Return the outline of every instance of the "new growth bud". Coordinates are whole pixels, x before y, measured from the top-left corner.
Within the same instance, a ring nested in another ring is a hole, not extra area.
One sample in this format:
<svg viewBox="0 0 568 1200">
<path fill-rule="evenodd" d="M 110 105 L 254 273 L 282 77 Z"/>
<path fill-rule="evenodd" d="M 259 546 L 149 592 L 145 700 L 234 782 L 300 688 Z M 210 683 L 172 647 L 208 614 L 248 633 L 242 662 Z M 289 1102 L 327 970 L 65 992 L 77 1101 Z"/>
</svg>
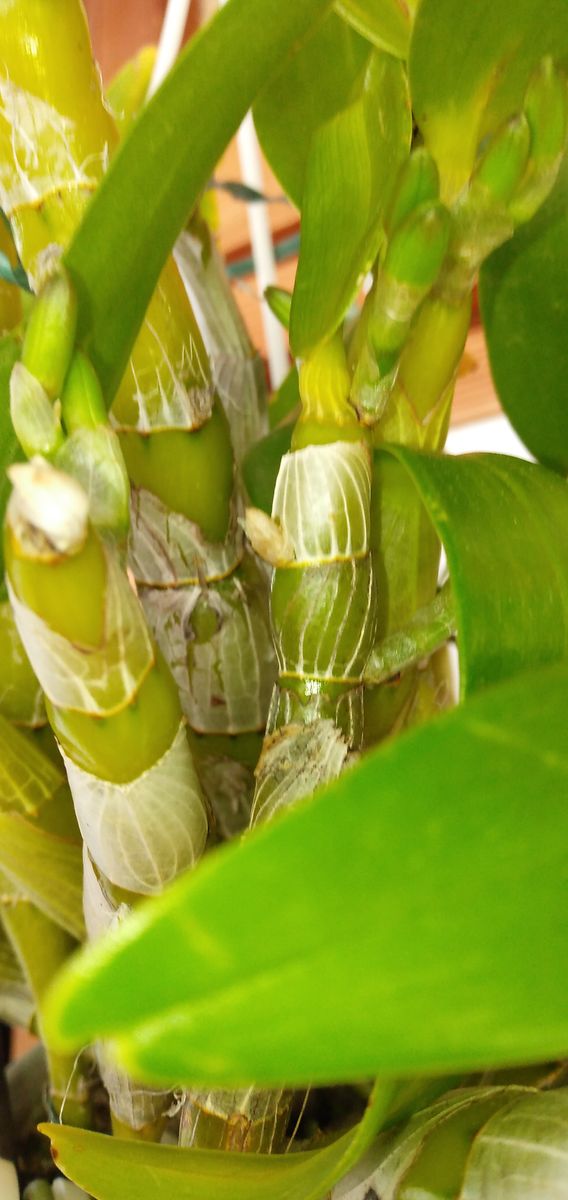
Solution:
<svg viewBox="0 0 568 1200">
<path fill-rule="evenodd" d="M 43 386 L 22 363 L 15 363 L 10 378 L 10 411 L 13 427 L 19 442 L 27 458 L 38 454 L 48 458 L 53 456 L 62 444 L 63 436 L 60 420 L 60 406 L 51 402 Z"/>
<path fill-rule="evenodd" d="M 285 329 L 289 330 L 292 297 L 290 293 L 284 289 L 276 286 L 268 286 L 264 292 L 264 297 L 272 313 Z"/>
<path fill-rule="evenodd" d="M 77 307 L 74 290 L 66 273 L 61 268 L 44 286 L 32 308 L 24 338 L 21 361 L 26 368 L 41 384 L 52 401 L 60 395 L 73 350 L 76 329 Z"/>
<path fill-rule="evenodd" d="M 385 223 L 388 237 L 421 205 L 439 200 L 439 178 L 437 166 L 429 151 L 424 147 L 420 147 L 411 153 L 401 169 L 396 184 L 388 216 Z"/>
<path fill-rule="evenodd" d="M 94 429 L 107 423 L 107 412 L 98 378 L 88 358 L 80 351 L 76 351 L 72 358 L 61 395 L 62 414 L 66 429 L 69 434 L 80 428 Z"/>
<path fill-rule="evenodd" d="M 477 201 L 482 205 L 507 205 L 512 198 L 523 176 L 528 159 L 531 139 L 529 124 L 524 114 L 519 114 L 507 122 L 493 137 L 477 165 L 471 180 L 470 200 L 472 204 Z"/>
<path fill-rule="evenodd" d="M 566 78 L 555 67 L 551 58 L 547 57 L 542 62 L 530 81 L 525 100 L 525 114 L 530 132 L 530 151 L 525 174 L 520 187 L 510 206 L 510 211 L 516 223 L 525 222 L 534 214 L 546 198 L 555 182 L 565 149 L 568 112 Z"/>
<path fill-rule="evenodd" d="M 407 219 L 396 229 L 388 247 L 384 267 L 385 273 L 393 283 L 406 288 L 419 290 L 422 296 L 433 285 L 439 273 L 448 245 L 450 221 L 448 210 L 439 202 L 428 202 L 413 210 Z"/>
</svg>

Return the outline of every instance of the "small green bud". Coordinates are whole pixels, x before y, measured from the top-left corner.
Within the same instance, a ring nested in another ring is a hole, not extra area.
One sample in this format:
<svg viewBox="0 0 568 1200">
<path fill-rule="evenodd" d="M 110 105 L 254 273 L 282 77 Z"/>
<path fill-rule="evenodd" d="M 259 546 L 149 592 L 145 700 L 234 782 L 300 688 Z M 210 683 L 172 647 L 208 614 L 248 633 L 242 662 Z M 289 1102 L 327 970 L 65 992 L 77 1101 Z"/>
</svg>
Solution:
<svg viewBox="0 0 568 1200">
<path fill-rule="evenodd" d="M 76 328 L 77 308 L 75 293 L 67 274 L 60 269 L 45 285 L 33 305 L 24 338 L 21 362 L 42 385 L 51 401 L 60 395 L 68 368 L 73 348 Z"/>
<path fill-rule="evenodd" d="M 78 427 L 66 440 L 56 456 L 56 466 L 77 481 L 88 496 L 90 520 L 96 528 L 112 533 L 113 537 L 121 538 L 126 535 L 129 525 L 129 511 L 130 487 L 118 436 L 108 425 L 99 425 L 95 428 Z"/>
<path fill-rule="evenodd" d="M 385 261 L 377 282 L 369 325 L 369 336 L 381 377 L 386 379 L 389 375 L 388 391 L 392 386 L 399 353 L 404 343 L 412 319 L 418 307 L 437 279 L 447 251 L 450 232 L 450 216 L 448 210 L 439 202 L 420 205 L 396 230 L 388 246 Z"/>
<path fill-rule="evenodd" d="M 398 284 L 427 291 L 434 283 L 439 273 L 448 245 L 450 229 L 450 216 L 448 210 L 439 202 L 427 203 L 416 208 L 396 230 L 388 246 L 384 267 L 385 274 Z"/>
<path fill-rule="evenodd" d="M 458 304 L 449 304 L 439 297 L 429 296 L 424 302 L 415 319 L 401 354 L 398 376 L 398 381 L 419 418 L 423 420 L 430 415 L 455 377 L 464 348 L 471 318 L 471 293 L 467 291 Z"/>
<path fill-rule="evenodd" d="M 419 147 L 411 153 L 399 173 L 386 222 L 387 233 L 390 238 L 394 231 L 421 205 L 439 200 L 439 176 L 436 164 L 426 147 Z"/>
<path fill-rule="evenodd" d="M 555 182 L 565 149 L 568 118 L 568 97 L 565 77 L 554 65 L 550 57 L 545 57 L 530 81 L 525 100 L 525 112 L 530 132 L 530 152 L 525 176 L 517 193 L 512 200 L 510 211 L 516 222 L 526 221 L 534 214 L 546 198 Z"/>
<path fill-rule="evenodd" d="M 473 203 L 477 195 L 484 204 L 505 205 L 509 203 L 523 176 L 528 161 L 530 145 L 530 131 L 528 121 L 523 113 L 509 120 L 491 139 L 487 148 L 480 159 L 472 177 L 470 198 Z"/>
<path fill-rule="evenodd" d="M 101 388 L 95 371 L 89 359 L 80 351 L 74 352 L 61 395 L 62 416 L 68 433 L 72 433 L 77 429 L 85 427 L 93 429 L 107 423 L 107 414 Z"/>
<path fill-rule="evenodd" d="M 13 427 L 21 447 L 28 458 L 38 455 L 48 458 L 52 458 L 61 445 L 63 440 L 60 418 L 60 403 L 52 404 L 44 388 L 34 375 L 21 363 L 15 363 L 10 378 L 10 411 Z"/>
<path fill-rule="evenodd" d="M 287 330 L 289 329 L 292 298 L 291 293 L 284 289 L 276 286 L 270 286 L 265 289 L 264 297 L 271 311 L 283 327 Z"/>
</svg>

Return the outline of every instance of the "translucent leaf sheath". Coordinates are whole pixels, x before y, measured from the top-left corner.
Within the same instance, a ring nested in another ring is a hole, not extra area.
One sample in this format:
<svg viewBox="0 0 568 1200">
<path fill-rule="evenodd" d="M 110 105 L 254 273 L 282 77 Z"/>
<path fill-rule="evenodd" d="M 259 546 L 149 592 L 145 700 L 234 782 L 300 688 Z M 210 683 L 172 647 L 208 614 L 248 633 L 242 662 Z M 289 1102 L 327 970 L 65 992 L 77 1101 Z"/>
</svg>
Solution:
<svg viewBox="0 0 568 1200">
<path fill-rule="evenodd" d="M 434 1105 L 417 1114 L 399 1133 L 382 1134 L 353 1173 L 334 1189 L 331 1200 L 366 1200 L 379 1195 L 382 1200 L 412 1200 L 416 1197 L 440 1200 L 452 1193 L 465 1200 L 559 1200 L 564 1193 L 568 1150 L 568 1088 L 546 1091 L 513 1085 L 504 1087 L 463 1088 L 447 1095 Z"/>
<path fill-rule="evenodd" d="M 139 604 L 111 549 L 86 525 L 74 547 L 65 552 L 37 554 L 42 539 L 51 547 L 54 535 L 49 523 L 49 513 L 75 509 L 78 486 L 46 465 L 35 464 L 19 468 L 7 516 L 7 564 L 17 623 L 27 654 L 41 680 L 49 702 L 49 716 L 61 742 L 79 824 L 96 877 L 96 886 L 108 894 L 107 925 L 114 923 L 118 903 L 113 898 L 112 885 L 132 895 L 160 891 L 177 873 L 193 865 L 204 847 L 207 825 L 198 783 L 172 682 L 158 661 Z M 136 1128 L 146 1124 L 149 1105 L 157 1119 L 168 1101 L 148 1094 L 135 1107 L 127 1078 L 121 1075 L 122 1085 L 113 1087 L 114 1114 Z M 104 758 L 98 759 L 97 742 L 102 722 L 107 743 Z M 84 894 L 86 918 L 97 901 L 92 889 Z M 30 524 L 29 511 L 39 514 L 40 526 Z M 81 631 L 77 626 L 77 606 L 81 605 Z M 124 762 L 125 736 L 131 747 Z M 88 600 L 82 589 L 88 583 Z M 53 608 L 51 596 L 60 602 Z"/>
<path fill-rule="evenodd" d="M 281 806 L 300 798 L 339 773 L 349 750 L 359 747 L 362 735 L 363 705 L 362 675 L 372 643 L 375 619 L 373 577 L 370 552 L 370 514 L 371 470 L 368 450 L 360 443 L 339 442 L 309 446 L 283 457 L 273 500 L 273 516 L 292 547 L 291 561 L 275 570 L 271 598 L 273 630 L 279 665 L 279 682 L 272 701 L 267 740 L 259 763 L 252 822 L 269 819 Z"/>
<path fill-rule="evenodd" d="M 359 746 L 362 733 L 362 674 L 372 642 L 375 616 L 370 547 L 370 512 L 371 466 L 368 450 L 359 443 L 337 442 L 322 446 L 308 446 L 283 458 L 274 496 L 273 517 L 290 548 L 291 563 L 274 571 L 271 602 L 272 629 L 279 662 L 279 680 L 274 690 L 265 742 L 257 770 L 251 826 L 270 819 L 286 806 L 294 804 L 340 774 L 350 750 Z M 217 1129 L 222 1133 L 221 1115 L 225 1114 L 225 1139 L 229 1138 L 235 1111 L 242 1114 L 241 1121 L 251 1149 L 277 1142 L 279 1124 L 285 1124 L 289 1101 L 284 1092 L 251 1090 L 237 1093 L 213 1092 L 206 1098 L 191 1094 L 184 1107 L 180 1132 L 181 1144 L 191 1145 L 200 1126 L 210 1127 L 212 1111 L 219 1114 Z"/>
<path fill-rule="evenodd" d="M 240 464 L 247 450 L 267 432 L 266 387 L 263 361 L 253 347 L 231 291 L 217 248 L 204 222 L 194 219 L 190 227 L 180 235 L 175 248 L 175 259 L 188 293 L 210 359 L 213 381 L 227 414 L 236 461 Z"/>
</svg>

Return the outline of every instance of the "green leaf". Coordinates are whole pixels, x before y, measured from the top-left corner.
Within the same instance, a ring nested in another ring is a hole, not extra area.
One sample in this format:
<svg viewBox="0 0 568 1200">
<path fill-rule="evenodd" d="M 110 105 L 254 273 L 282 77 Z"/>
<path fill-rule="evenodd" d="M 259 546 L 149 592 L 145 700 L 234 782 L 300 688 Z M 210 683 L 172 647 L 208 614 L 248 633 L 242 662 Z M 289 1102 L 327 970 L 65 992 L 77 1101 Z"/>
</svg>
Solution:
<svg viewBox="0 0 568 1200">
<path fill-rule="evenodd" d="M 520 109 L 531 73 L 544 55 L 551 54 L 556 60 L 565 61 L 568 54 L 568 7 L 564 0 L 548 0 L 544 10 L 541 0 L 516 0 L 513 14 L 509 0 L 480 0 L 465 5 L 462 0 L 420 0 L 412 37 L 409 64 L 413 109 L 425 141 L 438 163 L 442 178 L 442 193 L 453 197 L 467 180 L 474 162 L 477 145 L 482 137 Z"/>
<path fill-rule="evenodd" d="M 336 0 L 335 10 L 364 37 L 373 43 L 378 48 L 403 59 L 407 58 L 411 27 L 410 6 L 403 0 Z"/>
<path fill-rule="evenodd" d="M 0 278 L 26 291 L 30 292 L 31 290 L 25 270 L 21 265 L 13 266 L 6 255 L 0 250 Z"/>
<path fill-rule="evenodd" d="M 317 1151 L 278 1155 L 249 1153 L 237 1154 L 200 1150 L 188 1150 L 110 1138 L 62 1125 L 41 1125 L 40 1130 L 51 1140 L 58 1167 L 75 1182 L 92 1193 L 96 1200 L 174 1200 L 272 1200 L 316 1200 L 327 1193 L 337 1179 L 344 1175 L 363 1153 L 381 1124 L 392 1090 L 388 1085 L 376 1088 L 366 1113 L 359 1125 L 331 1144 Z"/>
<path fill-rule="evenodd" d="M 306 169 L 303 203 L 300 253 L 291 309 L 290 342 L 294 355 L 302 355 L 336 330 L 354 296 L 362 276 L 376 257 L 382 237 L 382 215 L 399 168 L 408 152 L 411 134 L 411 119 L 404 69 L 396 59 L 375 50 L 360 78 L 358 89 L 351 104 L 315 133 Z"/>
<path fill-rule="evenodd" d="M 128 132 L 64 258 L 77 287 L 79 303 L 79 331 L 100 378 L 108 405 L 123 375 L 131 349 L 164 262 L 223 151 L 263 84 L 270 78 L 290 46 L 305 34 L 330 5 L 330 0 L 260 0 L 232 0 L 188 44 L 169 76 Z"/>
<path fill-rule="evenodd" d="M 13 898 L 7 902 L 3 894 L 2 920 L 25 979 L 34 998 L 38 1030 L 45 1043 L 52 1088 L 62 1096 L 65 1092 L 73 1071 L 73 1060 L 53 1051 L 43 1032 L 43 998 L 54 977 L 76 947 L 76 942 L 67 931 L 50 919 L 38 908 L 24 900 Z M 4 881 L 0 872 L 0 886 L 5 893 Z"/>
<path fill-rule="evenodd" d="M 270 429 L 273 430 L 282 424 L 293 422 L 299 414 L 301 401 L 299 387 L 298 367 L 294 364 L 278 389 L 270 399 L 268 412 Z"/>
<path fill-rule="evenodd" d="M 0 715 L 0 813 L 12 811 L 36 817 L 42 808 L 63 785 L 65 778 L 63 767 L 56 764 L 43 753 L 33 741 Z"/>
<path fill-rule="evenodd" d="M 1 812 L 0 817 L 0 867 L 18 894 L 29 900 L 53 921 L 79 940 L 85 935 L 82 911 L 82 858 L 80 845 L 45 829 L 39 824 L 14 813 Z"/>
<path fill-rule="evenodd" d="M 255 444 L 247 454 L 243 463 L 243 478 L 251 504 L 270 514 L 276 481 L 282 457 L 290 450 L 293 425 L 291 424 L 275 429 Z"/>
<path fill-rule="evenodd" d="M 30 1025 L 34 1011 L 34 1002 L 20 966 L 2 925 L 0 917 L 0 1020 L 10 1025 L 20 1025 L 26 1027 Z"/>
<path fill-rule="evenodd" d="M 564 728 L 568 667 L 564 664 L 525 674 L 478 695 L 459 708 L 369 754 L 329 788 L 237 845 L 220 851 L 79 958 L 57 983 L 51 997 L 49 1029 L 62 1045 L 75 1046 L 97 1036 L 114 1035 L 123 1063 L 135 1074 L 221 1086 L 339 1081 L 379 1074 L 441 1073 L 552 1058 L 564 1052 L 568 1041 L 563 964 L 568 952 L 568 924 L 565 917 L 568 747 Z"/>
<path fill-rule="evenodd" d="M 13 428 L 10 415 L 9 382 L 12 368 L 19 357 L 21 346 L 19 340 L 10 334 L 0 338 L 0 523 L 3 527 L 4 514 L 11 488 L 6 473 L 6 468 L 18 458 L 22 457 Z M 2 542 L 0 539 L 0 593 L 3 587 L 4 563 Z"/>
<path fill-rule="evenodd" d="M 568 485 L 545 468 L 501 455 L 479 454 L 457 457 L 425 455 L 394 446 L 390 450 L 410 472 L 446 550 L 456 606 L 462 696 L 505 678 L 524 669 L 568 658 L 568 541 L 560 533 L 568 527 Z"/>
<path fill-rule="evenodd" d="M 537 216 L 490 258 L 482 268 L 480 280 L 481 308 L 493 378 L 503 407 L 518 434 L 535 457 L 563 473 L 568 473 L 568 433 L 565 389 L 568 372 L 568 297 L 566 291 L 568 268 L 568 163 L 566 159 L 554 191 Z"/>
<path fill-rule="evenodd" d="M 369 57 L 369 45 L 332 12 L 288 56 L 257 99 L 253 109 L 255 125 L 264 153 L 283 188 L 297 207 L 301 209 L 306 166 L 313 135 L 324 123 L 350 103 L 352 92 Z"/>
</svg>

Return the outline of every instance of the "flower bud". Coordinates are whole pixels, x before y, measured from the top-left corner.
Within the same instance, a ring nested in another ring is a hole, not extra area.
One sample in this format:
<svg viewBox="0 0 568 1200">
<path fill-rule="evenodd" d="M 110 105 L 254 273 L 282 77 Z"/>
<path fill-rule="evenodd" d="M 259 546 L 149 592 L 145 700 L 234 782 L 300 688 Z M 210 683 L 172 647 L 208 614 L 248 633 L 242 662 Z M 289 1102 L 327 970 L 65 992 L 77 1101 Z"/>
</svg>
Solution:
<svg viewBox="0 0 568 1200">
<path fill-rule="evenodd" d="M 542 62 L 530 81 L 525 100 L 525 113 L 530 131 L 530 154 L 524 179 L 510 206 L 510 212 L 516 222 L 524 222 L 534 214 L 546 198 L 556 179 L 565 148 L 568 111 L 568 102 L 565 76 L 556 69 L 551 59 L 547 57 Z"/>
<path fill-rule="evenodd" d="M 395 230 L 421 205 L 439 200 L 439 178 L 437 166 L 429 151 L 424 147 L 420 147 L 413 151 L 402 167 L 396 183 L 394 193 L 386 223 L 387 233 L 390 238 Z"/>
<path fill-rule="evenodd" d="M 10 410 L 13 427 L 19 442 L 26 456 L 30 458 L 38 454 L 48 458 L 53 456 L 61 445 L 63 437 L 59 415 L 59 405 L 52 404 L 44 388 L 34 375 L 21 363 L 15 363 L 10 378 Z"/>
<path fill-rule="evenodd" d="M 71 357 L 75 338 L 77 311 L 75 292 L 67 275 L 60 269 L 44 286 L 32 308 L 24 339 L 21 362 L 41 384 L 50 399 L 54 400 L 60 395 Z"/>
</svg>

